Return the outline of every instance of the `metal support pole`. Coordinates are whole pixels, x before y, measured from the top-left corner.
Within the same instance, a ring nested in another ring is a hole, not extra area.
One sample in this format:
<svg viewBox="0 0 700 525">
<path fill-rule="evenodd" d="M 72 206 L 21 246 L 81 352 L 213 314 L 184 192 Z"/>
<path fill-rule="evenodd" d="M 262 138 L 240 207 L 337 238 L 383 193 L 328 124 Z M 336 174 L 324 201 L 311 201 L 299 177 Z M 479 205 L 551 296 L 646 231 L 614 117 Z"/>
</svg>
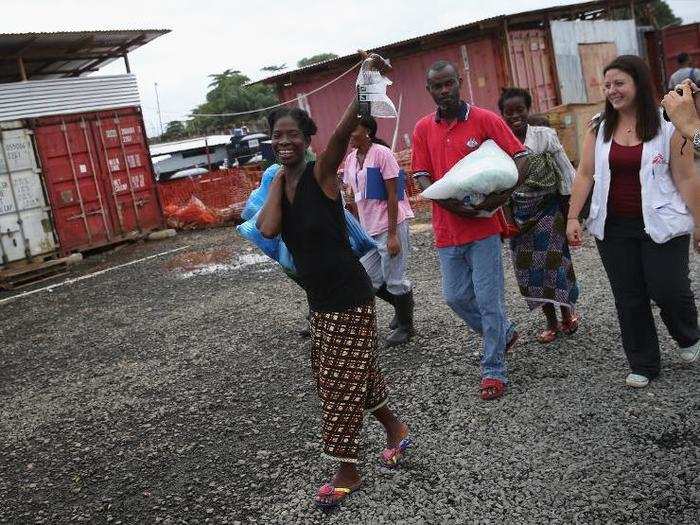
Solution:
<svg viewBox="0 0 700 525">
<path fill-rule="evenodd" d="M 157 106 L 157 109 L 159 121 L 159 126 L 160 136 L 162 136 L 164 131 L 163 132 L 163 127 L 161 111 L 159 101 L 158 86 L 157 82 L 155 83 L 154 83 Z"/>
<path fill-rule="evenodd" d="M 207 170 L 211 171 L 211 162 L 210 149 L 209 151 L 207 136 L 204 137 L 205 143 L 205 150 L 207 158 Z"/>
<path fill-rule="evenodd" d="M 503 34 L 506 51 L 505 55 L 506 61 L 506 86 L 517 86 L 516 82 L 513 81 L 515 77 L 511 53 L 510 38 L 509 34 L 508 19 L 504 17 L 503 22 Z"/>
<path fill-rule="evenodd" d="M 556 62 L 556 58 L 554 45 L 554 41 L 552 36 L 551 21 L 548 14 L 545 21 L 546 33 L 546 44 L 548 48 L 548 52 L 550 72 L 555 90 L 555 100 L 553 106 L 555 106 L 563 103 L 561 88 L 558 70 Z"/>
<path fill-rule="evenodd" d="M 127 53 L 124 53 L 123 56 L 124 63 L 127 75 L 131 73 L 130 63 L 129 62 Z"/>
<path fill-rule="evenodd" d="M 28 80 L 26 71 L 23 59 L 20 55 L 18 58 L 17 56 L 17 65 L 19 70 L 21 81 L 26 81 Z"/>
</svg>

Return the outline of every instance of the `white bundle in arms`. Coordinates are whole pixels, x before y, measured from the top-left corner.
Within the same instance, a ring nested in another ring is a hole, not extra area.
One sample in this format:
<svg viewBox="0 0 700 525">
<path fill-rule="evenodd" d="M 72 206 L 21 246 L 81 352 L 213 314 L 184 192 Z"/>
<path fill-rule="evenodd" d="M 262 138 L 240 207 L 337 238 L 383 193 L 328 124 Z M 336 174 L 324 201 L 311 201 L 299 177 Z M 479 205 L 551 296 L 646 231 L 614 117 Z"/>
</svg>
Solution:
<svg viewBox="0 0 700 525">
<path fill-rule="evenodd" d="M 464 157 L 458 162 L 439 180 L 428 187 L 421 195 L 426 198 L 433 199 L 451 199 L 466 200 L 466 204 L 475 205 L 483 201 L 484 197 L 494 192 L 510 189 L 518 182 L 518 171 L 513 159 L 500 148 L 494 141 L 489 139 L 484 142 L 478 149 Z"/>
<path fill-rule="evenodd" d="M 371 111 L 371 115 L 378 118 L 395 118 L 397 114 L 394 104 L 386 94 L 386 90 L 387 86 L 391 85 L 392 81 L 382 75 L 376 70 L 369 69 L 364 61 L 360 69 L 356 83 L 360 100 L 364 102 L 370 102 Z"/>
</svg>

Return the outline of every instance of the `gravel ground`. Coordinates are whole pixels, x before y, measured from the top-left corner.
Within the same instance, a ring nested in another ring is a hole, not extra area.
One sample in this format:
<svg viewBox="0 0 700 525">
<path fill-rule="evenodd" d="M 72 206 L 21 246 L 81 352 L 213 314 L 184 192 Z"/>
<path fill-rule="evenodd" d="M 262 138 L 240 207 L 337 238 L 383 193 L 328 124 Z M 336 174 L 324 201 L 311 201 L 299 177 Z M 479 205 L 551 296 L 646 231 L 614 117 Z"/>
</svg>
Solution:
<svg viewBox="0 0 700 525">
<path fill-rule="evenodd" d="M 319 458 L 319 406 L 310 380 L 309 345 L 295 333 L 306 307 L 301 292 L 272 264 L 263 260 L 229 229 L 187 233 L 166 241 L 137 245 L 88 259 L 73 271 L 78 276 L 182 246 L 187 248 L 68 285 L 0 304 L 3 323 L 0 345 L 0 523 L 274 523 L 465 523 L 697 523 L 700 519 L 700 450 L 698 366 L 684 368 L 662 324 L 663 374 L 645 390 L 630 390 L 622 383 L 627 372 L 609 288 L 591 240 L 574 258 L 581 286 L 582 329 L 573 337 L 542 348 L 531 335 L 542 325 L 540 315 L 528 312 L 515 287 L 509 257 L 506 263 L 508 308 L 524 336 L 509 361 L 511 385 L 507 397 L 490 403 L 478 400 L 479 341 L 447 307 L 440 297 L 440 276 L 431 233 L 417 225 L 410 273 L 416 285 L 418 336 L 404 349 L 381 349 L 381 363 L 390 383 L 393 406 L 410 424 L 418 445 L 400 472 L 378 470 L 375 459 L 383 444 L 379 424 L 367 420 L 361 466 L 365 486 L 338 511 L 327 516 L 314 509 L 310 497 L 332 472 L 333 464 Z M 386 336 L 390 312 L 384 304 L 378 306 L 381 336 Z M 699 290 L 697 256 L 692 263 L 696 298 Z"/>
</svg>

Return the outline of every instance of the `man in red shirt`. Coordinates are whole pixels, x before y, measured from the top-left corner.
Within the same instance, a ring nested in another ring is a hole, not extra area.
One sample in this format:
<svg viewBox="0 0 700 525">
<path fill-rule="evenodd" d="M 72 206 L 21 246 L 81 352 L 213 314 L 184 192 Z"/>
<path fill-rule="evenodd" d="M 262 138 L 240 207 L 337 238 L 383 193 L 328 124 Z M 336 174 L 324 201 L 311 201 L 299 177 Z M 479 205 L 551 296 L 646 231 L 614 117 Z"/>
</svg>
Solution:
<svg viewBox="0 0 700 525">
<path fill-rule="evenodd" d="M 433 201 L 433 225 L 436 245 L 439 254 L 443 284 L 443 294 L 448 305 L 474 330 L 484 337 L 481 377 L 481 395 L 483 399 L 493 399 L 503 395 L 507 381 L 505 351 L 517 340 L 517 334 L 505 311 L 504 296 L 504 279 L 501 257 L 501 227 L 497 217 L 476 217 L 477 210 L 494 210 L 506 202 L 512 190 L 492 194 L 475 210 L 454 199 Z M 423 190 L 444 176 L 450 168 L 465 156 L 477 149 L 485 140 L 492 139 L 507 153 L 514 158 L 520 174 L 519 184 L 524 180 L 527 167 L 526 149 L 502 119 L 492 112 L 467 104 L 460 99 L 460 88 L 462 81 L 454 65 L 446 61 L 437 61 L 427 72 L 427 89 L 438 107 L 437 111 L 424 117 L 416 124 L 413 135 L 412 168 L 417 183 Z"/>
</svg>

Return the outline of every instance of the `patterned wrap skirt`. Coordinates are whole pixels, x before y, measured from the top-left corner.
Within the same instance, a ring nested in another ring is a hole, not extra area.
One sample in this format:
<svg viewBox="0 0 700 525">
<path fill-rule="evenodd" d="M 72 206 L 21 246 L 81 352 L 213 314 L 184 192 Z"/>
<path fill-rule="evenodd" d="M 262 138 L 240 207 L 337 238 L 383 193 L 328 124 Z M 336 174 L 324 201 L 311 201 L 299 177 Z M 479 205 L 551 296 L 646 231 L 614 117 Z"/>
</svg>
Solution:
<svg viewBox="0 0 700 525">
<path fill-rule="evenodd" d="M 557 195 L 546 191 L 530 191 L 513 193 L 511 204 L 513 217 L 522 232 L 512 239 L 510 243 L 517 284 L 531 311 L 546 304 L 558 305 L 573 309 L 579 295 L 579 290 L 566 237 L 566 221 Z"/>
<path fill-rule="evenodd" d="M 366 411 L 372 412 L 386 405 L 388 395 L 384 377 L 378 365 L 377 350 L 377 329 L 374 300 L 367 304 L 341 312 L 311 312 L 311 329 L 312 341 L 311 362 L 318 395 L 322 404 L 322 434 L 324 455 L 338 461 L 356 463 L 359 451 L 359 437 Z"/>
</svg>

